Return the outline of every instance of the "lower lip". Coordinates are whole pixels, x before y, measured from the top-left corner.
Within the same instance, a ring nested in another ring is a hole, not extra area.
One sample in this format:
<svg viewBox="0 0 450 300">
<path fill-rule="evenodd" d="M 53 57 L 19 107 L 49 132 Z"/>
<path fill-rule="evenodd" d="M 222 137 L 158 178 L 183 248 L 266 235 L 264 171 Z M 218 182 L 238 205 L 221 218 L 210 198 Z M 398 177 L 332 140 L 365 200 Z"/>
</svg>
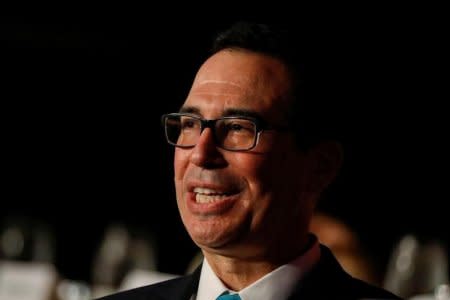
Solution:
<svg viewBox="0 0 450 300">
<path fill-rule="evenodd" d="M 234 204 L 238 198 L 238 194 L 233 194 L 235 195 L 228 196 L 222 200 L 208 203 L 196 203 L 196 193 L 190 192 L 187 195 L 187 206 L 189 210 L 194 214 L 203 215 L 205 216 L 210 215 L 215 215 L 223 213 L 229 210 Z"/>
</svg>

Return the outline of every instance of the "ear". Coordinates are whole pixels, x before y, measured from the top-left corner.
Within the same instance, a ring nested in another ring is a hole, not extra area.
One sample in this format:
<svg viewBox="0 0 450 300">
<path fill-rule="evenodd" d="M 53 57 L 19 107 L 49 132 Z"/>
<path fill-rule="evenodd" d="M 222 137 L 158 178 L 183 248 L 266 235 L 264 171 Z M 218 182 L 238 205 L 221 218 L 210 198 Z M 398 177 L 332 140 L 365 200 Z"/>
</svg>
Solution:
<svg viewBox="0 0 450 300">
<path fill-rule="evenodd" d="M 308 158 L 310 165 L 310 170 L 311 184 L 310 188 L 314 191 L 320 193 L 335 179 L 341 167 L 343 159 L 343 152 L 342 145 L 335 141 L 324 141 L 314 146 L 308 150 Z"/>
</svg>

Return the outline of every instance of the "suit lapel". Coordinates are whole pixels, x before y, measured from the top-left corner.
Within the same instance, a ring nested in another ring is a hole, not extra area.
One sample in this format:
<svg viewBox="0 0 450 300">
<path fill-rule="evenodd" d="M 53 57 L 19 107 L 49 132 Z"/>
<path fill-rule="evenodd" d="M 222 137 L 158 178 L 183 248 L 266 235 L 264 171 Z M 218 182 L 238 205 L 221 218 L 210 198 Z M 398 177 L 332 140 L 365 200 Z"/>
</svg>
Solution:
<svg viewBox="0 0 450 300">
<path fill-rule="evenodd" d="M 313 299 L 330 299 L 335 298 L 339 291 L 347 285 L 343 283 L 349 279 L 348 274 L 344 271 L 331 253 L 329 249 L 321 245 L 321 256 L 319 261 L 315 267 L 299 282 L 293 294 L 287 300 Z"/>
<path fill-rule="evenodd" d="M 164 285 L 160 286 L 157 296 L 162 300 L 190 300 L 193 294 L 197 292 L 200 276 L 201 264 L 192 274 L 175 279 L 168 282 Z M 147 300 L 157 300 L 152 298 Z"/>
</svg>

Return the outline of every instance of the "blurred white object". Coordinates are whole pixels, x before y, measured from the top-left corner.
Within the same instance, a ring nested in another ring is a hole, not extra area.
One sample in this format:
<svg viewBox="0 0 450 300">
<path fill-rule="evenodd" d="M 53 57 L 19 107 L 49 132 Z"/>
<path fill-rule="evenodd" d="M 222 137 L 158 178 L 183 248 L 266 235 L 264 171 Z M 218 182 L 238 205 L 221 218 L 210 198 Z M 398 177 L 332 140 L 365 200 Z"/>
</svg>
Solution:
<svg viewBox="0 0 450 300">
<path fill-rule="evenodd" d="M 94 260 L 93 273 L 93 283 L 95 284 L 112 286 L 116 285 L 121 275 L 121 270 L 123 267 L 130 241 L 130 237 L 128 232 L 124 226 L 118 224 L 107 227 L 104 238 L 102 241 L 100 247 Z"/>
<path fill-rule="evenodd" d="M 9 217 L 0 223 L 0 258 L 9 261 L 29 261 L 50 263 L 54 263 L 55 253 L 55 245 L 54 234 L 48 225 L 43 222 L 23 217 Z"/>
<path fill-rule="evenodd" d="M 389 262 L 388 265 L 383 286 L 386 289 L 402 297 L 409 297 L 411 294 L 411 288 L 413 284 L 413 276 L 415 272 L 416 264 L 419 254 L 419 243 L 416 237 L 412 235 L 407 235 L 402 238 L 394 249 Z"/>
<path fill-rule="evenodd" d="M 439 285 L 435 290 L 435 296 L 437 300 L 450 300 L 450 285 L 448 284 L 441 284 L 443 285 Z"/>
<path fill-rule="evenodd" d="M 0 264 L 0 300 L 46 300 L 50 299 L 54 290 L 58 276 L 56 270 L 52 265 L 44 263 L 31 263 L 7 261 L 2 261 Z"/>
<path fill-rule="evenodd" d="M 435 290 L 437 295 L 440 286 L 444 286 L 449 282 L 448 273 L 448 260 L 445 248 L 440 244 L 435 241 L 423 245 L 421 249 L 417 270 L 418 276 L 417 274 L 418 280 L 416 282 L 417 290 L 425 292 Z"/>
<path fill-rule="evenodd" d="M 117 290 L 110 286 L 102 285 L 95 285 L 91 286 L 91 295 L 93 299 L 101 298 L 102 297 L 115 293 Z"/>
<path fill-rule="evenodd" d="M 407 300 L 436 300 L 436 299 L 433 294 L 422 294 L 424 295 L 418 295 L 410 298 Z"/>
<path fill-rule="evenodd" d="M 138 269 L 133 269 L 126 274 L 118 289 L 113 288 L 112 286 L 102 285 L 96 285 L 92 286 L 92 296 L 94 299 L 109 295 L 117 292 L 131 289 L 159 282 L 178 277 L 178 275 L 163 273 L 155 271 L 146 270 Z"/>
<path fill-rule="evenodd" d="M 25 237 L 22 229 L 14 225 L 12 225 L 7 228 L 3 230 L 3 231 L 0 235 L 0 247 L 1 251 L 0 252 L 5 258 L 10 259 L 14 259 L 20 256 L 24 249 L 25 241 Z"/>
<path fill-rule="evenodd" d="M 178 275 L 163 273 L 155 271 L 143 270 L 136 269 L 130 271 L 125 277 L 119 289 L 122 291 L 155 283 L 178 277 Z"/>
<path fill-rule="evenodd" d="M 136 269 L 152 270 L 156 268 L 156 250 L 155 241 L 153 237 L 150 233 L 140 234 L 131 231 L 123 225 L 119 224 L 112 224 L 106 230 L 105 235 L 95 256 L 92 272 L 92 277 L 93 285 L 98 286 L 105 286 L 114 288 L 118 287 L 129 270 Z"/>
<path fill-rule="evenodd" d="M 89 287 L 86 283 L 77 281 L 69 280 L 63 280 L 59 282 L 56 290 L 57 300 L 91 300 L 91 292 Z"/>
<path fill-rule="evenodd" d="M 408 300 L 450 300 L 450 285 L 446 284 L 442 284 L 442 285 L 437 286 L 433 294 L 427 294 L 417 295 L 413 297 L 412 297 Z"/>
<path fill-rule="evenodd" d="M 411 298 L 412 296 L 429 297 L 431 296 L 425 293 L 436 290 L 439 286 L 444 285 L 449 282 L 448 273 L 448 260 L 445 247 L 439 241 L 433 241 L 425 243 L 419 242 L 418 238 L 412 235 L 405 235 L 400 241 L 393 251 L 388 266 L 383 287 L 403 298 Z"/>
</svg>

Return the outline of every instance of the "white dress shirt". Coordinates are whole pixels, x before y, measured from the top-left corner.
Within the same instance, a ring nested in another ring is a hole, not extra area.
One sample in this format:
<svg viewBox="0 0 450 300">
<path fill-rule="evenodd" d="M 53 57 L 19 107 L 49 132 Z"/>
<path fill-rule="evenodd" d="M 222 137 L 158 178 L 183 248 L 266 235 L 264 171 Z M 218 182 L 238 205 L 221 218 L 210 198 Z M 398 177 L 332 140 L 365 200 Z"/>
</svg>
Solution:
<svg viewBox="0 0 450 300">
<path fill-rule="evenodd" d="M 231 293 L 238 292 L 242 300 L 271 300 L 275 299 L 280 300 L 285 300 L 291 294 L 297 283 L 313 266 L 320 259 L 320 248 L 317 239 L 314 244 L 306 252 L 289 263 L 281 266 L 274 270 L 240 291 L 230 291 Z M 224 292 L 229 290 L 216 275 L 205 258 L 203 262 L 197 294 L 192 297 L 191 300 L 214 300 Z"/>
</svg>

